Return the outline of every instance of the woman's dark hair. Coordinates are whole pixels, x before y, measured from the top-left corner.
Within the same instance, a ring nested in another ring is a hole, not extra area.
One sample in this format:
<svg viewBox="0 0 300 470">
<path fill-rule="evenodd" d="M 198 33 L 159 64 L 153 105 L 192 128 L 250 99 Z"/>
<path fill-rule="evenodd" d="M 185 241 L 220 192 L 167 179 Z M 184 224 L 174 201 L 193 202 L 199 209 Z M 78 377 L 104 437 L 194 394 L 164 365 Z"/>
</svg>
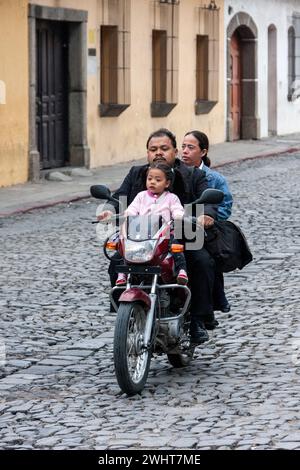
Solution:
<svg viewBox="0 0 300 470">
<path fill-rule="evenodd" d="M 162 163 L 154 163 L 149 166 L 149 167 L 146 174 L 148 176 L 149 171 L 152 169 L 157 169 L 161 170 L 164 174 L 166 178 L 167 181 L 170 181 L 170 184 L 168 188 L 166 189 L 170 190 L 174 181 L 174 177 L 175 177 L 173 168 L 166 164 Z"/>
<path fill-rule="evenodd" d="M 160 129 L 151 133 L 148 139 L 146 145 L 147 150 L 148 148 L 149 143 L 152 138 L 160 137 L 164 137 L 165 136 L 169 138 L 172 144 L 175 149 L 177 148 L 176 136 L 169 130 L 165 128 L 160 128 Z"/>
<path fill-rule="evenodd" d="M 206 150 L 208 153 L 209 145 L 209 140 L 206 134 L 200 131 L 195 130 L 186 133 L 185 136 L 189 135 L 193 135 L 197 140 L 199 144 L 199 146 L 201 150 Z M 206 152 L 206 155 L 202 157 L 203 164 L 210 168 L 211 162 Z"/>
</svg>

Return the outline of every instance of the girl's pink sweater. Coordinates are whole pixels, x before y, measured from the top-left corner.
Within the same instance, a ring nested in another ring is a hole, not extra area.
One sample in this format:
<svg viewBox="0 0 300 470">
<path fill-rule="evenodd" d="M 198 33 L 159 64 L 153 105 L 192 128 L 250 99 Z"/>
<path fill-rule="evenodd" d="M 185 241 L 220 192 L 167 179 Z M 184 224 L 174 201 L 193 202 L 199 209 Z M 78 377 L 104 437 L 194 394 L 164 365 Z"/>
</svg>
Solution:
<svg viewBox="0 0 300 470">
<path fill-rule="evenodd" d="M 174 194 L 166 191 L 159 196 L 155 195 L 151 191 L 147 190 L 139 193 L 137 195 L 131 204 L 130 204 L 125 212 L 125 215 L 138 215 L 157 214 L 161 215 L 167 222 L 171 219 L 182 218 L 184 214 L 184 210 L 182 206 L 178 197 Z"/>
</svg>

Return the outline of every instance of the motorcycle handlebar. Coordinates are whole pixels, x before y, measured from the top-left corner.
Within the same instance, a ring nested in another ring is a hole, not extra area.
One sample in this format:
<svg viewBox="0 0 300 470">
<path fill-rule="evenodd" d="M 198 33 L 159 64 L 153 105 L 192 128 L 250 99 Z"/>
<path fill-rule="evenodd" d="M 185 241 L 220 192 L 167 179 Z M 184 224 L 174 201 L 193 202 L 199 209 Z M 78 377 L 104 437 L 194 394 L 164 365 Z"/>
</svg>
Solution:
<svg viewBox="0 0 300 470">
<path fill-rule="evenodd" d="M 117 220 L 121 221 L 125 220 L 126 216 L 117 214 L 119 215 L 117 215 L 113 216 L 108 219 L 92 221 L 91 223 L 93 224 L 102 223 L 104 224 L 105 223 L 113 222 Z M 183 223 L 188 223 L 196 225 L 199 228 L 204 228 L 197 222 L 197 218 L 193 216 L 186 216 L 182 219 Z M 172 221 L 172 226 L 174 225 L 174 221 Z"/>
</svg>

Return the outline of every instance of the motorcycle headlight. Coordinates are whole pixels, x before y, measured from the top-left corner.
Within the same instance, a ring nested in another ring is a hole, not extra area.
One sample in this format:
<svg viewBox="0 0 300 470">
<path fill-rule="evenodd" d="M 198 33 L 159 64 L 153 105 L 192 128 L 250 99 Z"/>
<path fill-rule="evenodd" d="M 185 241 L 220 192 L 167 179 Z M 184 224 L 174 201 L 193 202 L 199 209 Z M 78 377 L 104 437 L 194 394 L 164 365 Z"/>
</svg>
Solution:
<svg viewBox="0 0 300 470">
<path fill-rule="evenodd" d="M 125 259 L 130 262 L 142 263 L 150 261 L 153 256 L 154 247 L 155 249 L 156 240 L 150 240 L 139 242 L 126 239 L 125 242 Z"/>
</svg>

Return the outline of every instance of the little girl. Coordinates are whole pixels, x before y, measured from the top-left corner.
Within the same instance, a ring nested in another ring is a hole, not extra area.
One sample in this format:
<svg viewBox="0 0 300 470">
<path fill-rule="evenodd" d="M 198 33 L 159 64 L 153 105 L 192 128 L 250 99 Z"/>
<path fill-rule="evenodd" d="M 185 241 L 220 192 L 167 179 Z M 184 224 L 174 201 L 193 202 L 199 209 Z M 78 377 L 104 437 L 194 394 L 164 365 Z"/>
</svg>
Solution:
<svg viewBox="0 0 300 470">
<path fill-rule="evenodd" d="M 184 215 L 184 210 L 178 197 L 174 194 L 169 192 L 172 182 L 174 178 L 173 169 L 167 165 L 162 163 L 157 163 L 150 166 L 147 172 L 146 186 L 148 190 L 139 192 L 133 201 L 128 207 L 124 214 L 128 216 L 153 214 L 162 216 L 164 220 L 168 222 L 172 219 L 181 219 Z M 178 272 L 177 279 L 177 283 L 183 285 L 187 284 L 188 280 L 185 258 L 183 253 L 177 253 L 173 255 L 175 261 L 175 265 Z M 124 273 L 119 273 L 117 278 L 116 285 L 122 285 L 126 283 L 127 278 Z"/>
</svg>

